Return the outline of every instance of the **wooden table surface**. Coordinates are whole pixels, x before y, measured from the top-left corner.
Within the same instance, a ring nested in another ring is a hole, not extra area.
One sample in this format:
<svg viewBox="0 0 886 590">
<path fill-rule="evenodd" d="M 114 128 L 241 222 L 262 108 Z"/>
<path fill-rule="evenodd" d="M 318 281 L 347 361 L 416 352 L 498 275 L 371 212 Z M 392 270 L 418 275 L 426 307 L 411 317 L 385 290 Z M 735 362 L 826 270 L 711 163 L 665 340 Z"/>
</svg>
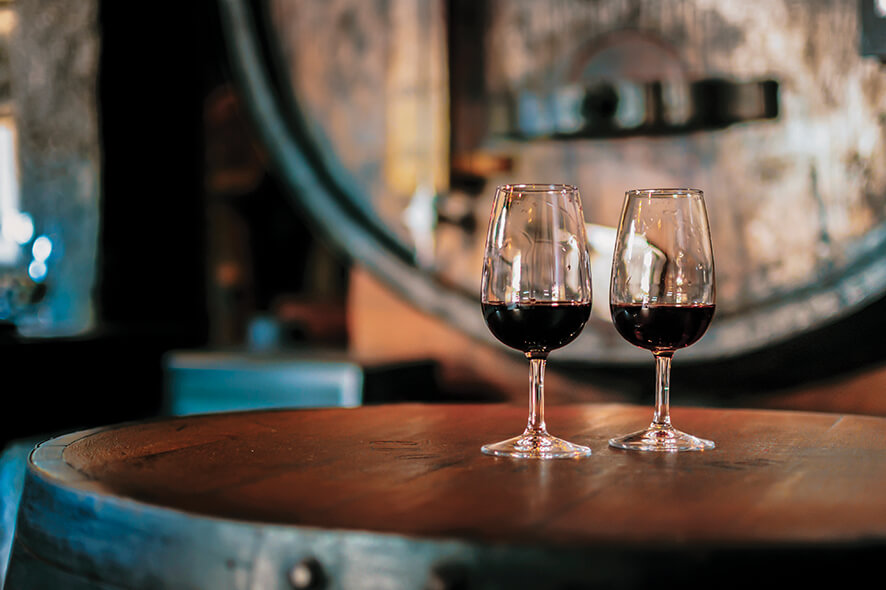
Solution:
<svg viewBox="0 0 886 590">
<path fill-rule="evenodd" d="M 551 408 L 546 419 L 551 432 L 591 446 L 594 455 L 586 459 L 547 461 L 495 459 L 479 453 L 480 445 L 518 434 L 526 422 L 526 409 L 488 405 L 397 405 L 354 409 L 261 412 L 181 418 L 106 430 L 78 440 L 64 450 L 64 460 L 113 494 L 219 517 L 425 535 L 465 535 L 489 539 L 529 539 L 554 542 L 642 541 L 847 540 L 886 535 L 886 420 L 860 416 L 735 410 L 675 409 L 674 424 L 687 431 L 717 441 L 718 449 L 704 453 L 652 455 L 618 451 L 607 446 L 608 437 L 647 425 L 652 408 L 615 405 Z"/>
<path fill-rule="evenodd" d="M 551 433 L 593 448 L 589 458 L 545 461 L 495 458 L 480 454 L 480 445 L 518 434 L 525 424 L 526 408 L 497 405 L 437 405 L 407 404 L 346 409 L 263 411 L 183 417 L 99 429 L 55 439 L 31 458 L 41 477 L 83 494 L 124 499 L 217 519 L 338 531 L 363 531 L 426 539 L 452 539 L 477 544 L 517 544 L 550 547 L 588 548 L 807 547 L 886 547 L 886 419 L 866 416 L 750 410 L 672 408 L 676 427 L 717 442 L 717 449 L 708 452 L 665 454 L 635 453 L 608 448 L 607 438 L 648 425 L 652 408 L 610 404 L 549 407 L 546 420 Z"/>
</svg>

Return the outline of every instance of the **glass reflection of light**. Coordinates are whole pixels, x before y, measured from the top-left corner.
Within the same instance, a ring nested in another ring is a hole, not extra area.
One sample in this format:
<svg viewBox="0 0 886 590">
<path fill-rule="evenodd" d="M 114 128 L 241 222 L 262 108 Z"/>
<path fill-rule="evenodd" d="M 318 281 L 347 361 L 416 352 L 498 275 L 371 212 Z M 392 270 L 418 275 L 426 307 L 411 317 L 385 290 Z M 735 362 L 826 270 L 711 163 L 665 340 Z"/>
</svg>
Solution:
<svg viewBox="0 0 886 590">
<path fill-rule="evenodd" d="M 570 234 L 566 242 L 566 249 L 568 253 L 566 259 L 566 271 L 565 276 L 566 290 L 570 292 L 578 292 L 581 287 L 582 278 L 581 267 L 581 257 L 577 238 L 574 234 Z M 565 299 L 565 291 L 563 294 Z"/>
<path fill-rule="evenodd" d="M 652 289 L 653 279 L 653 269 L 656 261 L 654 252 L 650 249 L 644 253 L 643 258 L 641 277 L 641 291 L 643 304 L 649 302 Z"/>
<path fill-rule="evenodd" d="M 611 282 L 612 263 L 617 232 L 616 228 L 592 224 L 586 224 L 590 253 L 593 299 L 595 303 L 592 308 L 592 313 L 598 318 L 607 322 L 611 321 L 610 312 L 608 304 Z M 633 258 L 635 262 L 631 265 L 626 265 L 623 271 L 628 273 L 632 281 L 637 282 L 643 298 L 639 303 L 652 303 L 658 298 L 653 296 L 654 288 L 660 280 L 666 258 L 663 252 L 647 240 L 645 234 L 634 233 L 624 246 L 625 260 Z M 636 248 L 644 251 L 642 257 L 632 255 Z"/>
<path fill-rule="evenodd" d="M 522 277 L 522 254 L 518 252 L 514 257 L 511 278 L 509 303 L 516 304 L 520 302 L 521 294 L 520 284 Z"/>
</svg>

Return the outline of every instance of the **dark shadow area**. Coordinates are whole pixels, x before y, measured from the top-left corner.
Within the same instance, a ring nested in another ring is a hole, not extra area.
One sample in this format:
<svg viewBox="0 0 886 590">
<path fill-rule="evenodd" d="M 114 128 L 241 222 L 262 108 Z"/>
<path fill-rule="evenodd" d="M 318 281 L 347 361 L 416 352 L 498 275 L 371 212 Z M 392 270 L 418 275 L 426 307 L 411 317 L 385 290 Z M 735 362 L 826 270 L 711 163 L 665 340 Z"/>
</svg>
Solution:
<svg viewBox="0 0 886 590">
<path fill-rule="evenodd" d="M 134 10 L 120 2 L 99 2 L 101 47 L 98 88 L 102 156 L 98 278 L 94 293 L 97 329 L 80 338 L 22 339 L 9 331 L 0 341 L 7 378 L 7 403 L 17 410 L 6 414 L 0 442 L 34 434 L 57 432 L 153 415 L 160 406 L 162 378 L 161 357 L 168 349 L 205 344 L 207 333 L 204 233 L 202 107 L 204 92 L 218 75 L 219 39 L 210 14 L 214 3 L 203 0 L 166 10 Z"/>
</svg>

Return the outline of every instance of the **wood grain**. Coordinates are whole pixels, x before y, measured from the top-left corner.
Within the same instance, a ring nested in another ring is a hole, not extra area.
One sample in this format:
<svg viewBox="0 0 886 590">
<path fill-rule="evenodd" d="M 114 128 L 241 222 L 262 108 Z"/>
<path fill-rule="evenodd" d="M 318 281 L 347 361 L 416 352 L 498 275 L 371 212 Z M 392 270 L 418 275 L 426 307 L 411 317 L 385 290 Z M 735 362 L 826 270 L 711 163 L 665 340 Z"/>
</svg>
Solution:
<svg viewBox="0 0 886 590">
<path fill-rule="evenodd" d="M 512 436 L 523 429 L 526 409 L 499 405 L 433 405 L 411 404 L 351 409 L 252 412 L 189 417 L 107 428 L 70 442 L 63 450 L 64 461 L 79 473 L 69 484 L 207 516 L 258 522 L 488 541 L 581 545 L 622 544 L 842 543 L 886 538 L 886 419 L 861 416 L 755 410 L 673 409 L 674 423 L 683 430 L 717 441 L 717 450 L 703 453 L 655 455 L 631 453 L 608 448 L 607 438 L 647 425 L 652 408 L 610 404 L 549 407 L 547 422 L 552 433 L 591 446 L 594 455 L 582 460 L 522 461 L 487 457 L 478 452 L 481 444 Z"/>
</svg>

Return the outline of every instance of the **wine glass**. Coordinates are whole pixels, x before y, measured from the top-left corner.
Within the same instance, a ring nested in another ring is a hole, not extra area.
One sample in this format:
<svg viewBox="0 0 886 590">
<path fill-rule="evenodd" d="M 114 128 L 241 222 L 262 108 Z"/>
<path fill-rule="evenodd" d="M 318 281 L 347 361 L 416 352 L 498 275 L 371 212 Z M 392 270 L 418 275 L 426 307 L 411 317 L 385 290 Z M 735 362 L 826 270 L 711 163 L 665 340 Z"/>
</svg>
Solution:
<svg viewBox="0 0 886 590">
<path fill-rule="evenodd" d="M 496 191 L 488 229 L 484 258 L 481 292 L 482 311 L 487 325 L 494 336 L 505 345 L 523 352 L 530 364 L 530 391 L 528 423 L 523 434 L 507 440 L 483 446 L 481 452 L 492 455 L 525 458 L 565 458 L 591 455 L 591 449 L 552 436 L 547 432 L 544 417 L 544 374 L 547 356 L 552 350 L 565 346 L 577 337 L 589 318 L 592 303 L 589 258 L 580 194 L 576 186 L 560 184 L 521 184 L 499 186 Z"/>
<path fill-rule="evenodd" d="M 669 388 L 671 361 L 676 350 L 689 346 L 701 338 L 710 324 L 715 310 L 715 273 L 709 227 L 702 191 L 695 188 L 630 190 L 626 194 L 614 251 L 610 290 L 610 309 L 613 322 L 621 336 L 633 345 L 652 351 L 656 365 L 656 394 L 653 420 L 649 428 L 608 441 L 611 446 L 622 449 L 648 451 L 698 451 L 714 449 L 715 443 L 679 431 L 672 426 L 669 411 Z"/>
</svg>

